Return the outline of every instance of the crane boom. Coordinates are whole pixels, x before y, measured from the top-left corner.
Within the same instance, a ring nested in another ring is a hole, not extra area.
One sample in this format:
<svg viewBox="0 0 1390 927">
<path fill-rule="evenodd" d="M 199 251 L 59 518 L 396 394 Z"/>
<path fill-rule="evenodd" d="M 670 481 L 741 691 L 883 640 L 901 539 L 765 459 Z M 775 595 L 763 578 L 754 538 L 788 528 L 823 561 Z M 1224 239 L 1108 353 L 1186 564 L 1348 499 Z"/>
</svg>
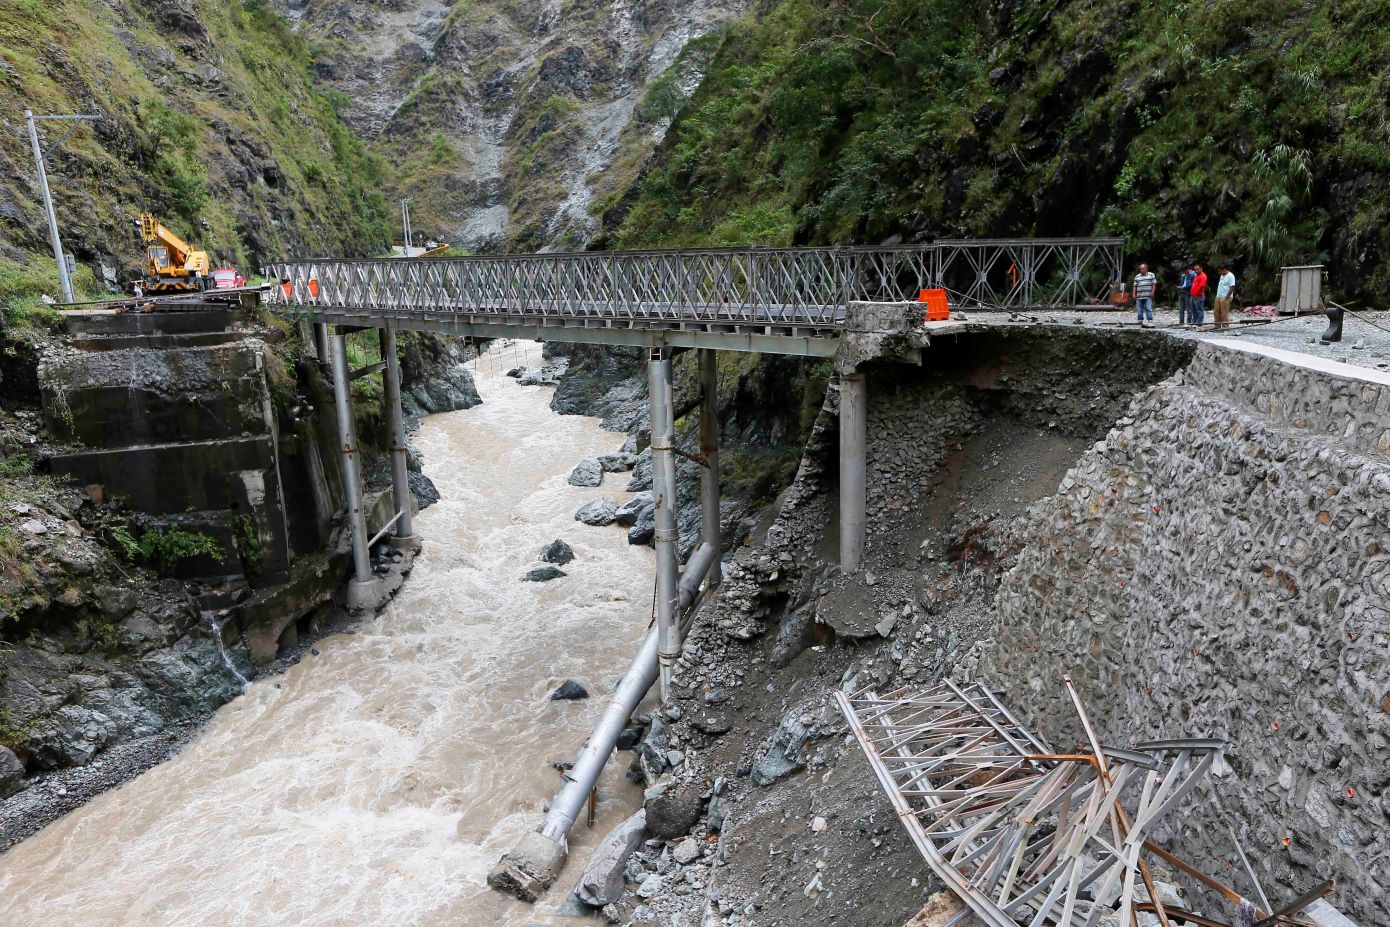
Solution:
<svg viewBox="0 0 1390 927">
<path fill-rule="evenodd" d="M 189 244 L 149 213 L 140 215 L 139 224 L 142 239 L 147 246 L 147 284 L 151 292 L 178 290 L 194 290 L 202 288 L 202 277 L 208 272 L 210 265 L 207 253 Z"/>
</svg>

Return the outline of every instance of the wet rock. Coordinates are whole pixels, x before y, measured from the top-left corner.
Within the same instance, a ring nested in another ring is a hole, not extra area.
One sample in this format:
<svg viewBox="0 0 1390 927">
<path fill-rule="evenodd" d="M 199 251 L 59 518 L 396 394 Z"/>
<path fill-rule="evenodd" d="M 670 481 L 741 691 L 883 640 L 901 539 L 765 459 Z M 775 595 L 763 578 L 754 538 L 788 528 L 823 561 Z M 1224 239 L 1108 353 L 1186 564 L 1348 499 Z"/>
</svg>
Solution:
<svg viewBox="0 0 1390 927">
<path fill-rule="evenodd" d="M 704 801 L 699 790 L 690 784 L 681 783 L 672 785 L 645 801 L 647 828 L 656 836 L 671 840 L 686 836 L 698 821 L 704 808 Z"/>
<path fill-rule="evenodd" d="M 624 870 L 629 857 L 645 838 L 647 834 L 645 809 L 639 809 L 635 814 L 618 825 L 604 837 L 582 872 L 574 893 L 584 903 L 597 908 L 618 901 L 624 891 Z"/>
<path fill-rule="evenodd" d="M 116 733 L 116 724 L 104 713 L 78 705 L 64 705 L 53 714 L 53 725 L 39 735 L 33 751 L 34 762 L 42 769 L 53 769 L 69 766 L 86 766 L 101 748 L 109 742 Z"/>
<path fill-rule="evenodd" d="M 546 566 L 533 569 L 527 572 L 523 581 L 540 582 L 545 582 L 566 576 L 565 572 L 553 566 Z"/>
<path fill-rule="evenodd" d="M 561 565 L 569 564 L 575 557 L 572 547 L 561 539 L 555 539 L 542 550 L 538 558 L 542 562 Z"/>
<path fill-rule="evenodd" d="M 0 800 L 14 793 L 23 787 L 24 767 L 15 754 L 8 747 L 0 746 Z"/>
<path fill-rule="evenodd" d="M 412 470 L 407 473 L 408 485 L 417 503 L 418 508 L 422 510 L 440 500 L 440 494 L 430 478 L 419 472 Z"/>
<path fill-rule="evenodd" d="M 571 472 L 568 479 L 570 485 L 585 487 L 595 487 L 601 484 L 603 476 L 603 470 L 598 460 L 594 458 L 588 458 L 580 462 Z"/>
<path fill-rule="evenodd" d="M 567 679 L 551 693 L 548 700 L 580 700 L 589 698 L 589 692 L 579 683 L 572 679 Z"/>
<path fill-rule="evenodd" d="M 598 458 L 600 465 L 604 472 L 615 473 L 629 471 L 635 467 L 638 459 L 637 454 L 623 452 L 613 454 L 603 455 Z"/>
<path fill-rule="evenodd" d="M 470 372 L 462 365 L 455 365 L 434 376 L 413 385 L 408 392 L 416 411 L 432 414 L 471 408 L 482 402 Z"/>
<path fill-rule="evenodd" d="M 640 511 L 636 520 L 628 532 L 628 544 L 633 545 L 644 545 L 651 544 L 654 538 L 655 528 L 655 504 L 651 503 L 643 506 Z"/>
<path fill-rule="evenodd" d="M 651 492 L 640 492 L 617 508 L 614 520 L 617 524 L 623 527 L 631 527 L 636 523 L 643 509 L 649 507 L 653 504 L 653 497 Z"/>
<path fill-rule="evenodd" d="M 634 749 L 640 741 L 643 733 L 642 729 L 637 727 L 627 727 L 622 730 L 616 742 L 616 749 L 629 751 Z"/>
<path fill-rule="evenodd" d="M 612 499 L 598 499 L 587 503 L 575 512 L 575 519 L 585 524 L 593 526 L 604 526 L 614 522 L 619 508 Z"/>
</svg>

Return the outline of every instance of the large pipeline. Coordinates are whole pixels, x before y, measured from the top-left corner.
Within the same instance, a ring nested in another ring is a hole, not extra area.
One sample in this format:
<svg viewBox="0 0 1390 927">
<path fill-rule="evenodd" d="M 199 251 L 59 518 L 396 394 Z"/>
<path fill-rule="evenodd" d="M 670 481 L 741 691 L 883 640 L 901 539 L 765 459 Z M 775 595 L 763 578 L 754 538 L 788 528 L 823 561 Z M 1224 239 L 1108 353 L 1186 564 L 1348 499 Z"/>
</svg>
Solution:
<svg viewBox="0 0 1390 927">
<path fill-rule="evenodd" d="M 658 677 L 659 629 L 654 628 L 646 634 L 628 670 L 620 681 L 602 716 L 576 757 L 573 766 L 565 775 L 565 784 L 553 801 L 539 830 L 523 837 L 512 851 L 503 857 L 487 878 L 492 887 L 531 902 L 554 883 L 568 855 L 567 837 L 588 799 L 628 720 Z M 703 542 L 691 555 L 678 583 L 678 599 L 683 612 L 696 600 L 701 583 L 717 560 L 715 547 Z"/>
</svg>

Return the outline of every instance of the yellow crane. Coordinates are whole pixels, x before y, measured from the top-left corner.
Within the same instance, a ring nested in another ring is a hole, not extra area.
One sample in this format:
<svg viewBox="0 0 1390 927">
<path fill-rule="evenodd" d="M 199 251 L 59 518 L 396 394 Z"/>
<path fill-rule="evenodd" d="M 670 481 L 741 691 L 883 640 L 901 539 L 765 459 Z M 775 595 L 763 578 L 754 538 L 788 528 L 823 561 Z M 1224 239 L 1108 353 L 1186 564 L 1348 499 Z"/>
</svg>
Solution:
<svg viewBox="0 0 1390 927">
<path fill-rule="evenodd" d="M 210 265 L 207 253 L 190 245 L 150 214 L 145 212 L 139 219 L 141 237 L 146 246 L 146 272 L 143 288 L 148 293 L 188 292 L 205 289 L 210 281 L 207 277 Z"/>
</svg>

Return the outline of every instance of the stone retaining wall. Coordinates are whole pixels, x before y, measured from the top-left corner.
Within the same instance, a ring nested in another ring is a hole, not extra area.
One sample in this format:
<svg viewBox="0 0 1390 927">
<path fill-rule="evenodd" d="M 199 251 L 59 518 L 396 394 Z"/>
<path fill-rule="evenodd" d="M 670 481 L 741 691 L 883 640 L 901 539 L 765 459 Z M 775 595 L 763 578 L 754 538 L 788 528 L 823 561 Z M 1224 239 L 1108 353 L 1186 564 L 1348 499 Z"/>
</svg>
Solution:
<svg viewBox="0 0 1390 927">
<path fill-rule="evenodd" d="M 1105 738 L 1116 744 L 1178 735 L 1226 737 L 1229 753 L 1205 797 L 1183 810 L 1181 844 L 1205 865 L 1250 891 L 1226 864 L 1233 859 L 1226 823 L 1233 825 L 1267 889 L 1286 901 L 1322 877 L 1338 880 L 1332 901 L 1368 925 L 1390 920 L 1390 642 L 1390 377 L 1277 352 L 1207 343 L 1184 370 L 1140 394 L 1109 434 L 1078 461 L 1056 494 L 1034 505 L 1023 527 L 1024 551 L 999 590 L 997 639 L 987 644 L 979 669 L 1024 718 L 1035 719 L 1059 749 L 1076 744 L 1079 735 L 1062 684 L 1062 674 L 1073 674 Z"/>
</svg>

